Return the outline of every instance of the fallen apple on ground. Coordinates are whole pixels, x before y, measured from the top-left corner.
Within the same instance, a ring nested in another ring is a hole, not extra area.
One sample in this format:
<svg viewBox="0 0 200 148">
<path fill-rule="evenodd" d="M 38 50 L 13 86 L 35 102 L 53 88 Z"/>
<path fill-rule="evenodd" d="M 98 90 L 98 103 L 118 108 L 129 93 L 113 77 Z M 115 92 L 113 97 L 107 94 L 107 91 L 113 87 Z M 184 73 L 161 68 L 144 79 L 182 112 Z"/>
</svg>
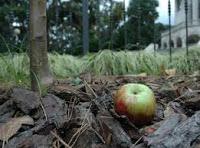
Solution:
<svg viewBox="0 0 200 148">
<path fill-rule="evenodd" d="M 139 125 L 144 125 L 150 123 L 155 115 L 156 105 L 155 97 L 153 92 L 148 86 L 141 84 L 130 83 L 130 84 L 123 85 L 115 94 L 113 100 L 114 98 L 114 106 L 115 110 L 118 114 L 127 116 L 131 122 L 132 121 L 134 124 Z"/>
</svg>

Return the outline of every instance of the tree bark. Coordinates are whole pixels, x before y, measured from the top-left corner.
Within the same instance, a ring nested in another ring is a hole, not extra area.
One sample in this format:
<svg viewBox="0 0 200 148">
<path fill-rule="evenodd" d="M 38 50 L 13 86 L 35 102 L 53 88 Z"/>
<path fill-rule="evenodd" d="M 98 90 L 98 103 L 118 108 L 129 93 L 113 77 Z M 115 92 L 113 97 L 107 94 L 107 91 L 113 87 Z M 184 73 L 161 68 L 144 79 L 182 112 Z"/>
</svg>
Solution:
<svg viewBox="0 0 200 148">
<path fill-rule="evenodd" d="M 87 54 L 89 50 L 89 23 L 88 8 L 88 0 L 82 0 L 82 11 L 83 19 L 82 17 L 83 21 L 82 19 L 83 31 L 83 50 L 84 54 Z"/>
<path fill-rule="evenodd" d="M 31 89 L 34 91 L 39 91 L 39 86 L 46 86 L 50 85 L 53 81 L 53 78 L 50 72 L 49 66 L 48 63 L 47 44 L 47 24 L 46 5 L 46 0 L 30 0 L 30 49 L 30 67 L 31 85 Z"/>
<path fill-rule="evenodd" d="M 100 18 L 101 20 L 100 9 L 100 3 L 101 5 L 100 0 L 97 0 L 96 8 L 97 6 L 96 10 L 97 8 L 96 16 L 97 24 L 96 24 L 98 29 L 97 29 L 98 43 L 98 51 L 101 50 L 102 46 L 101 48 L 101 22 Z"/>
<path fill-rule="evenodd" d="M 113 0 L 110 0 L 110 49 L 113 50 L 113 11 L 112 13 L 113 7 Z"/>
</svg>

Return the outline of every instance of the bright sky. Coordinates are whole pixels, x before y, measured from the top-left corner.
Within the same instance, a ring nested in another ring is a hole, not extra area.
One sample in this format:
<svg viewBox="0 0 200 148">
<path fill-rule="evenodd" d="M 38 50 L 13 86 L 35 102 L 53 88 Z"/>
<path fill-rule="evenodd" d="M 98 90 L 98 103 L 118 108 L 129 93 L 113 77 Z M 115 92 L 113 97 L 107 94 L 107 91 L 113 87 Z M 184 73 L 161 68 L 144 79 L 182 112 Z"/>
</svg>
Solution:
<svg viewBox="0 0 200 148">
<path fill-rule="evenodd" d="M 158 0 L 159 2 L 159 7 L 157 9 L 159 13 L 159 17 L 157 21 L 158 22 L 165 23 L 163 24 L 168 24 L 168 0 Z M 172 14 L 172 25 L 174 22 L 174 4 L 175 4 L 174 0 L 171 0 Z M 129 3 L 129 1 L 132 1 L 130 0 L 125 0 L 126 6 L 127 7 Z M 114 0 L 117 1 L 124 1 L 122 0 Z M 64 1 L 69 1 L 67 0 L 61 0 Z"/>
<path fill-rule="evenodd" d="M 168 0 L 158 0 L 159 2 L 159 7 L 157 9 L 159 13 L 159 17 L 157 21 L 158 22 L 165 23 L 163 24 L 168 24 Z M 171 0 L 172 14 L 172 23 L 174 23 L 174 4 L 175 4 L 174 0 Z M 126 4 L 127 7 L 128 5 L 130 0 L 125 0 Z M 115 0 L 118 1 L 123 1 L 121 0 Z"/>
<path fill-rule="evenodd" d="M 159 17 L 157 21 L 160 22 L 167 24 L 168 22 L 168 0 L 158 0 L 159 2 L 159 7 L 157 9 L 159 13 Z M 174 23 L 174 6 L 175 8 L 174 4 L 175 4 L 174 0 L 171 0 L 171 5 L 172 11 L 171 9 L 172 15 L 172 23 Z"/>
</svg>

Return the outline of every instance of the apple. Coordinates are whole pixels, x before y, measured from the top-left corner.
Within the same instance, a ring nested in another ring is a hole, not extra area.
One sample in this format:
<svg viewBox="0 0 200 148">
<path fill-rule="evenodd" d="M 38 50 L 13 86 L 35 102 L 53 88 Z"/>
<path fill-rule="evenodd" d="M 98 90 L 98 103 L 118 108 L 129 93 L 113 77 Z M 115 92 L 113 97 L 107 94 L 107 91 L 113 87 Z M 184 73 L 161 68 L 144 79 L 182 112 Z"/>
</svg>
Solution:
<svg viewBox="0 0 200 148">
<path fill-rule="evenodd" d="M 124 115 L 128 117 L 130 121 L 137 125 L 143 125 L 147 124 L 151 122 L 155 114 L 156 107 L 156 103 L 154 94 L 152 90 L 147 86 L 142 84 L 132 83 L 128 83 L 130 84 L 123 85 L 114 95 L 114 107 L 116 112 L 120 115 Z"/>
</svg>

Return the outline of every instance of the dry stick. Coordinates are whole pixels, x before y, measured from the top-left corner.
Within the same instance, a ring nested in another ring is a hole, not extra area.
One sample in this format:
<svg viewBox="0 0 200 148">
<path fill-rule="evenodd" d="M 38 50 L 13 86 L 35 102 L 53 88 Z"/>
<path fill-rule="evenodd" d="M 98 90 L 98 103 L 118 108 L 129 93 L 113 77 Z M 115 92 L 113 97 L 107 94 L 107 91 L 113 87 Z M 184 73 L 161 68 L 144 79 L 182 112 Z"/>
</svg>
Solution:
<svg viewBox="0 0 200 148">
<path fill-rule="evenodd" d="M 72 106 L 71 113 L 68 105 L 67 113 L 68 121 L 67 121 L 68 123 L 71 119 L 73 114 L 73 110 L 75 105 L 76 100 L 74 99 Z"/>
<path fill-rule="evenodd" d="M 132 148 L 134 148 L 140 141 L 143 137 L 142 135 L 131 147 Z"/>
<path fill-rule="evenodd" d="M 62 138 L 60 138 L 57 134 L 52 131 L 51 130 L 51 134 L 55 137 L 67 148 L 72 148 L 72 147 L 68 145 L 65 141 L 62 140 Z"/>
<path fill-rule="evenodd" d="M 60 141 L 58 139 L 54 142 L 56 142 L 56 147 L 54 148 L 60 148 Z"/>
<path fill-rule="evenodd" d="M 60 143 L 58 139 L 57 138 L 55 142 L 54 140 L 53 147 L 54 148 L 60 148 Z"/>
<path fill-rule="evenodd" d="M 56 144 L 57 140 L 55 141 L 54 141 L 52 145 L 53 145 L 53 148 L 57 148 Z"/>
<path fill-rule="evenodd" d="M 96 93 L 94 91 L 84 79 L 84 83 L 89 89 L 95 97 L 96 99 L 98 97 Z"/>
<path fill-rule="evenodd" d="M 73 135 L 73 137 L 70 139 L 70 142 L 68 143 L 68 145 L 71 145 L 72 148 L 75 144 L 82 133 L 88 128 L 88 125 L 86 124 L 85 125 L 77 130 L 77 132 Z M 74 140 L 74 138 L 76 139 Z M 74 141 L 74 142 L 73 141 Z M 73 142 L 73 143 L 72 142 Z M 71 144 L 72 143 L 72 144 Z"/>
<path fill-rule="evenodd" d="M 89 125 L 85 124 L 82 124 L 81 126 L 72 137 L 68 143 L 68 145 L 72 145 L 71 144 L 74 139 L 81 131 L 82 130 Z"/>
<path fill-rule="evenodd" d="M 47 120 L 48 122 L 48 117 L 46 113 L 46 111 L 42 102 L 42 98 L 40 97 L 39 96 L 40 100 L 40 104 L 44 114 L 46 122 Z"/>
<path fill-rule="evenodd" d="M 188 95 L 188 92 L 187 92 L 182 95 L 174 99 L 173 101 L 177 101 L 178 100 L 183 101 L 181 100 L 180 99 Z M 195 90 L 191 92 L 189 93 L 200 93 L 200 90 Z"/>
<path fill-rule="evenodd" d="M 74 147 L 74 146 L 81 134 L 85 132 L 89 126 L 86 124 L 85 128 L 82 128 L 82 129 L 78 134 L 76 138 L 72 144 L 72 146 L 70 147 Z"/>
<path fill-rule="evenodd" d="M 96 93 L 94 91 L 84 79 L 84 83 L 89 89 L 95 97 L 96 98 L 91 100 L 92 101 L 93 101 L 98 108 L 100 110 L 102 109 L 99 107 L 99 103 L 97 103 L 95 99 L 97 99 L 98 97 Z"/>
<path fill-rule="evenodd" d="M 3 140 L 2 148 L 6 147 L 5 146 L 5 140 Z"/>
<path fill-rule="evenodd" d="M 91 105 L 90 105 L 86 113 L 82 122 L 82 124 L 79 130 L 77 130 L 77 132 L 73 135 L 68 144 L 71 145 L 71 144 L 77 134 L 79 136 L 80 131 L 84 128 L 86 127 L 84 126 L 89 126 L 87 124 L 83 124 L 85 121 L 91 107 Z M 73 144 L 75 144 L 74 142 Z M 77 139 L 77 138 L 76 137 L 76 139 Z M 76 141 L 75 140 L 75 142 L 76 142 Z"/>
<path fill-rule="evenodd" d="M 104 145 L 106 143 L 102 136 L 93 128 L 90 128 L 90 130 L 92 130 L 99 138 Z"/>
<path fill-rule="evenodd" d="M 39 94 L 40 104 L 44 114 L 46 122 L 47 120 L 48 122 L 48 118 L 46 112 L 46 111 L 42 102 L 42 96 L 41 98 L 42 94 L 41 89 L 40 82 L 36 74 L 33 72 L 34 75 L 36 79 L 39 90 Z"/>
</svg>

